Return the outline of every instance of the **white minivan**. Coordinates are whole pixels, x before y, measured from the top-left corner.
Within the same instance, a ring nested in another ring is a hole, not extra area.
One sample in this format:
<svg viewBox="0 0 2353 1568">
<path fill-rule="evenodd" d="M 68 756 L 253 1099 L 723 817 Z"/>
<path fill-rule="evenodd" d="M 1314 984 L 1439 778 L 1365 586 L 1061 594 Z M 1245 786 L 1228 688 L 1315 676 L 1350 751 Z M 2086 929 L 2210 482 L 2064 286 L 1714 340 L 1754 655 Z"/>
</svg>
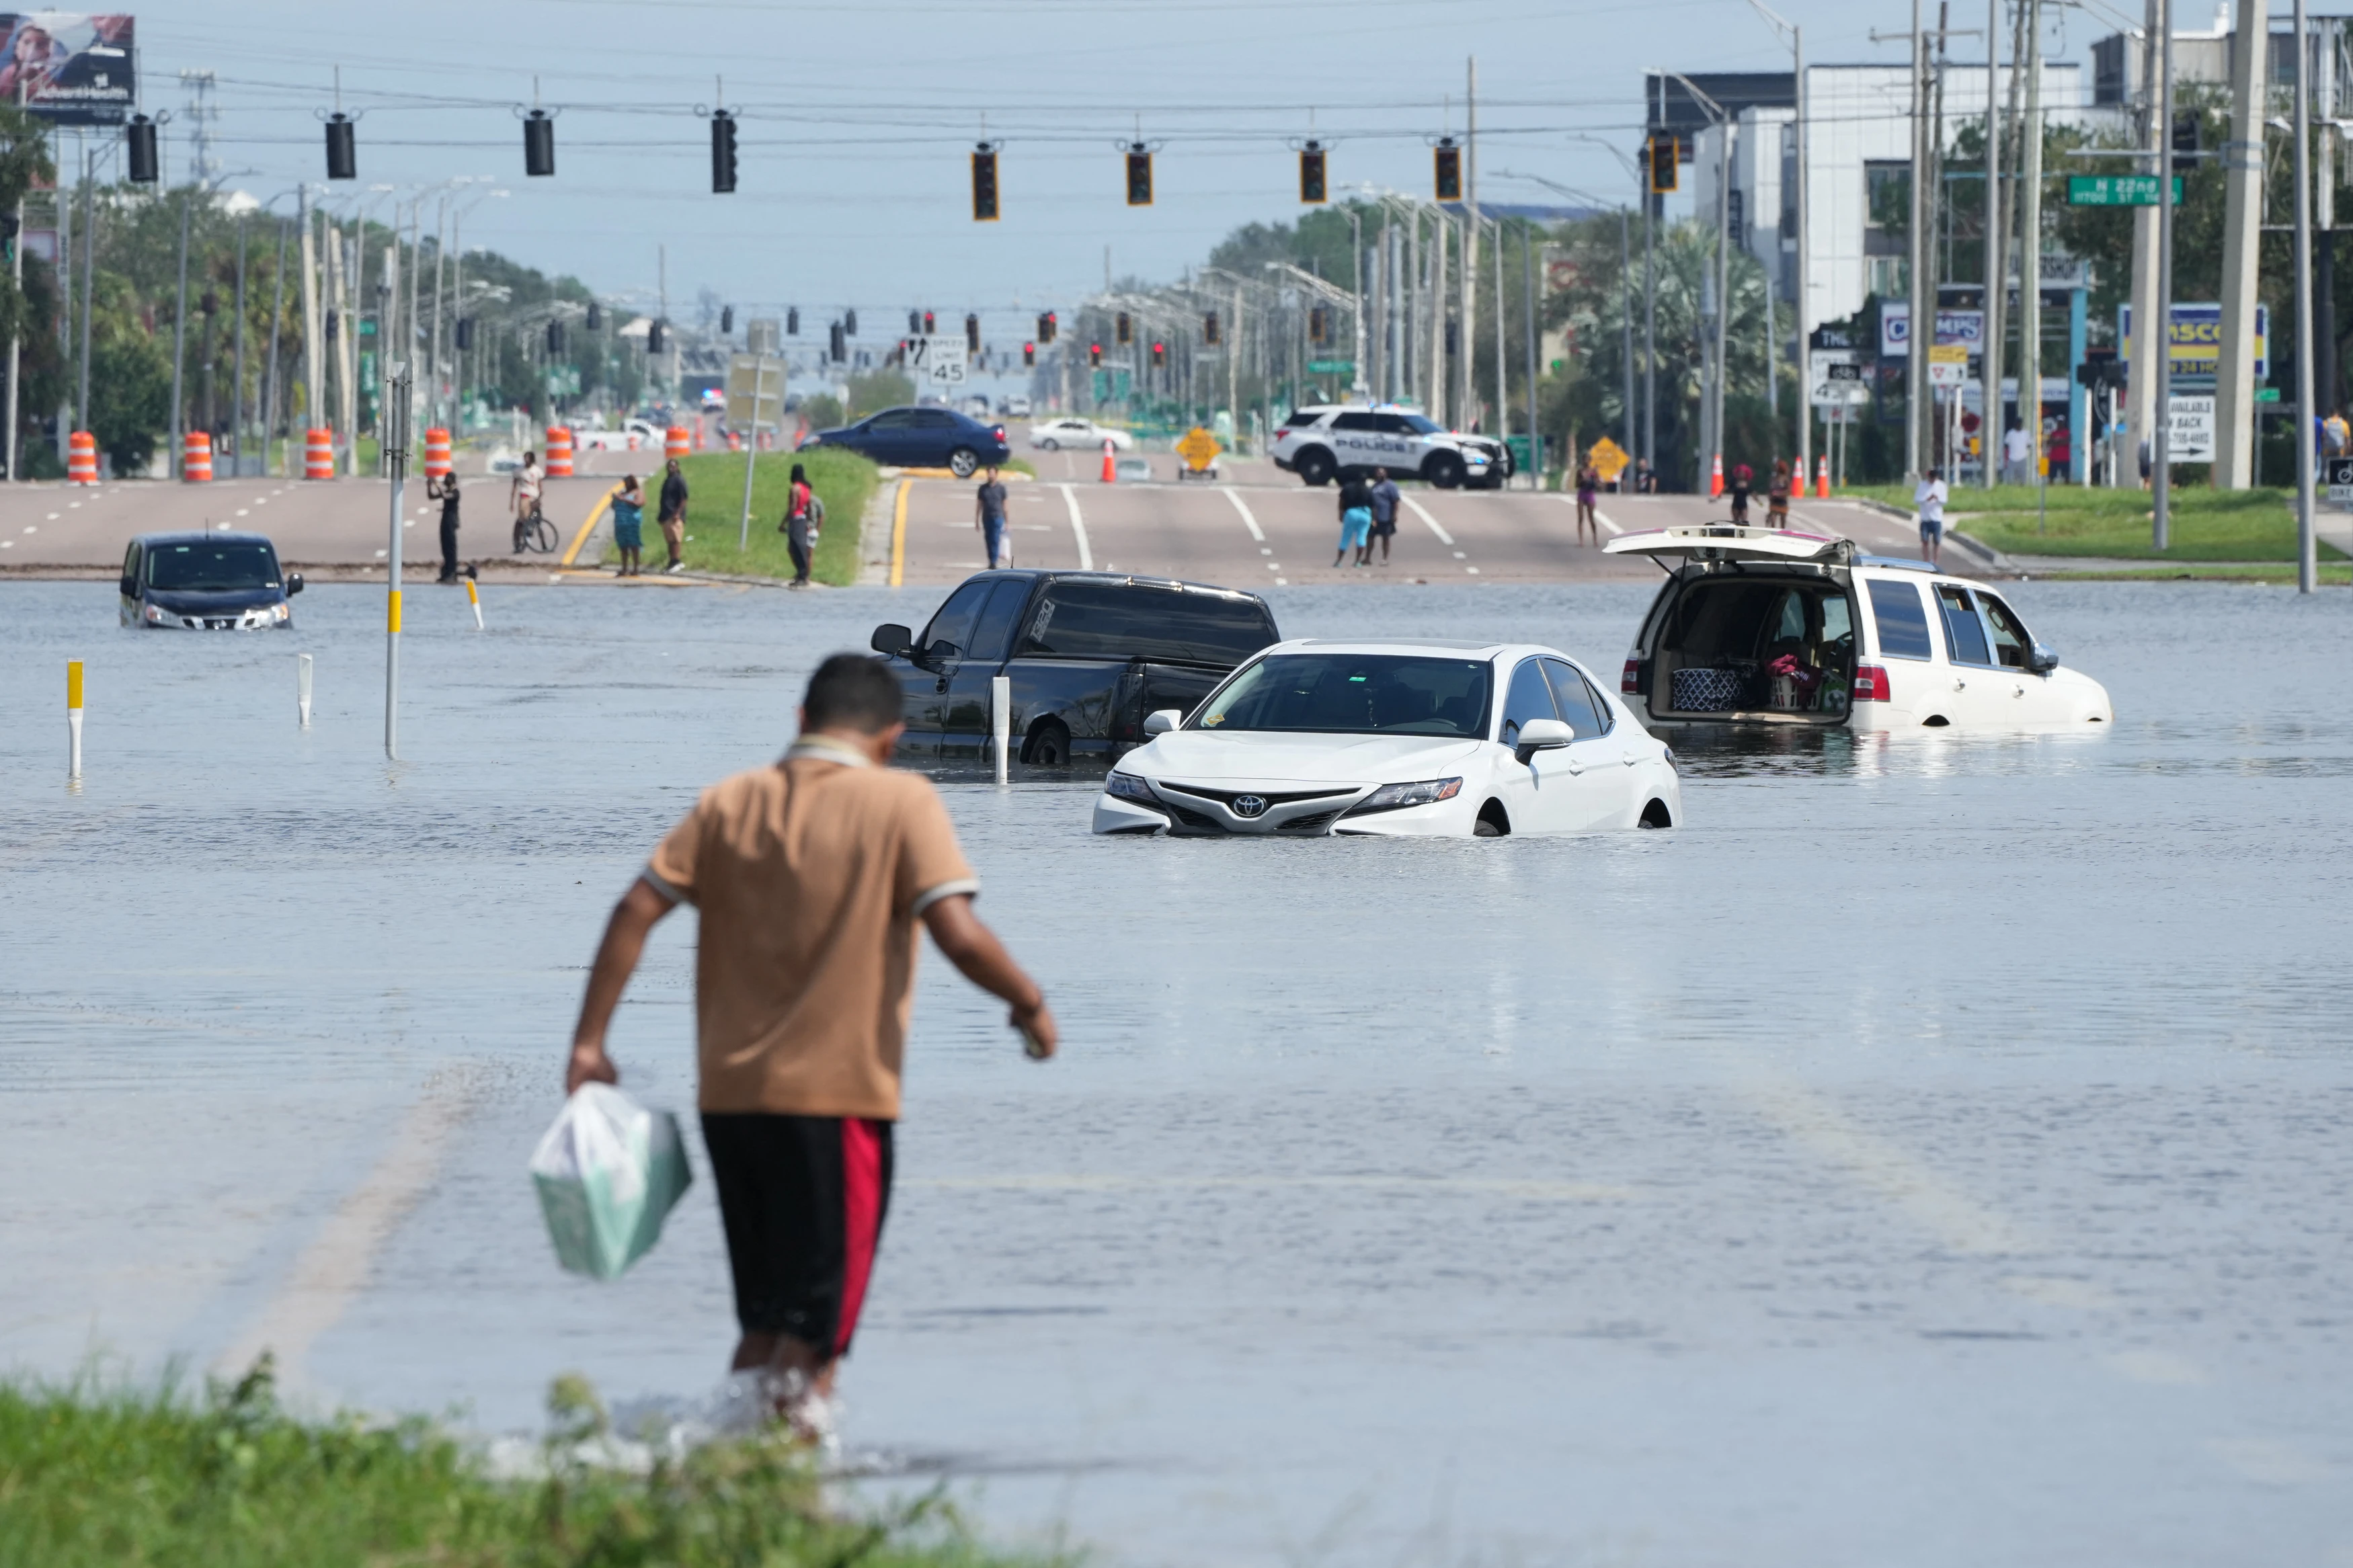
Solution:
<svg viewBox="0 0 2353 1568">
<path fill-rule="evenodd" d="M 1606 553 L 1649 555 L 1669 572 L 1622 667 L 1621 696 L 1647 725 L 1756 724 L 1887 731 L 1914 728 L 2048 729 L 2112 722 L 2113 708 L 2100 682 L 2060 665 L 2056 653 L 2034 638 L 2001 594 L 1981 583 L 1943 574 L 1921 561 L 1860 554 L 1851 541 L 1811 532 L 1704 523 L 1625 533 L 1607 542 Z"/>
</svg>

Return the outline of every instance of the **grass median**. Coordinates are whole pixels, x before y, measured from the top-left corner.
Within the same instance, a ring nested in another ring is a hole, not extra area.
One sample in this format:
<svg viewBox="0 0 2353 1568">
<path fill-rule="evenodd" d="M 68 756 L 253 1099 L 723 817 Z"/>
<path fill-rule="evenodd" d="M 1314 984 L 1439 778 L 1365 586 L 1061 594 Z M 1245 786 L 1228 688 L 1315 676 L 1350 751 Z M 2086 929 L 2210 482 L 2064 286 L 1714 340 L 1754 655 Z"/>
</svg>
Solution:
<svg viewBox="0 0 2353 1568">
<path fill-rule="evenodd" d="M 86 1381 L 57 1389 L 0 1384 L 0 1562 L 53 1568 L 388 1568 L 394 1564 L 445 1564 L 468 1568 L 586 1568 L 648 1563 L 674 1568 L 1008 1568 L 1044 1561 L 994 1552 L 976 1542 L 938 1495 L 885 1512 L 856 1517 L 829 1507 L 804 1452 L 765 1438 L 711 1443 L 639 1472 L 583 1462 L 604 1436 L 602 1411 L 577 1379 L 560 1380 L 550 1402 L 555 1434 L 526 1479 L 495 1475 L 477 1452 L 429 1422 L 296 1419 L 278 1405 L 266 1361 L 237 1385 L 216 1384 L 201 1396 L 106 1389 Z"/>
<path fill-rule="evenodd" d="M 2283 489 L 2218 490 L 2203 486 L 2178 488 L 2170 494 L 2170 548 L 2159 552 L 2151 545 L 2152 503 L 2148 491 L 2057 485 L 2040 494 L 2032 486 L 1998 486 L 1990 491 L 1971 487 L 1954 489 L 1947 510 L 1950 525 L 2008 554 L 2197 562 L 2291 562 L 2296 558 L 2297 539 L 2293 491 Z M 1910 485 L 1854 486 L 1848 490 L 1910 511 L 1914 494 Z M 2324 542 L 2319 552 L 2326 561 L 2346 558 Z"/>
<path fill-rule="evenodd" d="M 860 521 L 878 483 L 877 465 L 849 452 L 819 448 L 802 453 L 762 452 L 754 464 L 748 547 L 739 552 L 745 455 L 706 452 L 680 460 L 690 492 L 683 557 L 691 571 L 789 579 L 795 574 L 785 536 L 778 528 L 786 510 L 791 466 L 800 461 L 827 511 L 811 574 L 819 583 L 847 586 L 858 577 Z M 659 572 L 667 559 L 657 520 L 661 470 L 659 463 L 639 479 L 647 497 L 643 531 L 647 572 Z M 603 561 L 617 566 L 618 552 L 608 544 Z"/>
</svg>

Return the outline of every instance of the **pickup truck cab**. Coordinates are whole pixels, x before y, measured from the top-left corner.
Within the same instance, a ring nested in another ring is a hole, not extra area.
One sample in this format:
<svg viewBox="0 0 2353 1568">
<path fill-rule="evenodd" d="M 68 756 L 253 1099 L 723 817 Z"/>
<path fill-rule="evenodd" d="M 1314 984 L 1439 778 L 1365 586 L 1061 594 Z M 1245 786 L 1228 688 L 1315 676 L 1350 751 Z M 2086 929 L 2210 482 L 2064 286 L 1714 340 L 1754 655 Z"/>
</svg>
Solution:
<svg viewBox="0 0 2353 1568">
<path fill-rule="evenodd" d="M 907 729 L 898 755 L 911 766 L 982 758 L 991 739 L 991 680 L 1000 674 L 1011 679 L 1011 736 L 1020 762 L 1057 767 L 1082 756 L 1108 763 L 1145 741 L 1145 716 L 1165 709 L 1189 710 L 1250 656 L 1281 639 L 1271 612 L 1255 594 L 1176 580 L 1087 572 L 989 571 L 960 583 L 917 636 L 895 623 L 876 627 L 871 645 L 902 682 Z"/>
<path fill-rule="evenodd" d="M 1628 532 L 1608 541 L 1604 553 L 1650 555 L 1668 574 L 1626 657 L 1620 697 L 1651 727 L 1706 724 L 1844 727 L 1862 731 L 1928 729 L 2030 730 L 2110 723 L 2114 715 L 2106 689 L 2034 637 L 2002 594 L 1982 583 L 1942 574 L 1922 561 L 1862 554 L 1849 540 L 1798 531 L 1711 523 Z"/>
</svg>

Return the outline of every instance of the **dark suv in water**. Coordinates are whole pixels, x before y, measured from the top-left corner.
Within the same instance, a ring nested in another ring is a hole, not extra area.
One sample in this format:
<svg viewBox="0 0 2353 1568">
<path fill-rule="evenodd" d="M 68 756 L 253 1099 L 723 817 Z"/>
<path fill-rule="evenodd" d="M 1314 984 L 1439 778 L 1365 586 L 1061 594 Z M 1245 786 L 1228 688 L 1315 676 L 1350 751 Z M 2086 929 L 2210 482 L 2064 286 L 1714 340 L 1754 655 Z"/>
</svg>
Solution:
<svg viewBox="0 0 2353 1568">
<path fill-rule="evenodd" d="M 817 432 L 803 441 L 802 447 L 834 447 L 854 451 L 881 465 L 945 468 L 960 478 L 968 477 L 982 466 L 1005 463 L 1010 452 L 1002 424 L 988 424 L 944 406 L 910 406 L 884 410 L 846 426 Z"/>
<path fill-rule="evenodd" d="M 917 637 L 904 625 L 880 626 L 871 642 L 903 684 L 907 728 L 900 755 L 913 763 L 982 757 L 991 737 L 991 680 L 1000 674 L 1010 679 L 1010 736 L 1021 762 L 1054 767 L 1082 756 L 1108 762 L 1145 741 L 1145 717 L 1162 709 L 1189 710 L 1247 658 L 1281 638 L 1271 612 L 1257 595 L 1167 579 L 1083 572 L 990 571 L 958 584 Z"/>
<path fill-rule="evenodd" d="M 237 531 L 183 531 L 137 535 L 128 544 L 120 579 L 120 616 L 121 626 L 181 629 L 245 629 L 291 626 L 290 596 L 303 589 L 301 575 L 282 574 L 272 542 L 263 534 Z"/>
</svg>

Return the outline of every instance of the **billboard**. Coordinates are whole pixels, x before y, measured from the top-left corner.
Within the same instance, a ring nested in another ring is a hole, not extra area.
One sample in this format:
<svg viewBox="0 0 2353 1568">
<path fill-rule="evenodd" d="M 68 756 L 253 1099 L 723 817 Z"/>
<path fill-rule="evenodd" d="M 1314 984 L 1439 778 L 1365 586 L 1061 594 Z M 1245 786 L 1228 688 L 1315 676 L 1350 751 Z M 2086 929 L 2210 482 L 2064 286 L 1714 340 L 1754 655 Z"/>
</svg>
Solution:
<svg viewBox="0 0 2353 1568">
<path fill-rule="evenodd" d="M 0 102 L 21 103 L 34 113 L 60 125 L 120 125 L 135 105 L 133 16 L 124 14 L 88 16 L 58 12 L 0 14 L 7 42 L 0 49 Z"/>
<path fill-rule="evenodd" d="M 2170 341 L 2171 375 L 2179 379 L 2213 378 L 2218 373 L 2221 351 L 2221 305 L 2218 302 L 2176 302 L 2172 304 Z M 2253 352 L 2254 378 L 2259 384 L 2269 379 L 2271 368 L 2268 357 L 2269 308 L 2258 302 Z M 2118 356 L 2128 363 L 2132 341 L 2132 310 L 2128 300 L 2118 306 Z"/>
</svg>

